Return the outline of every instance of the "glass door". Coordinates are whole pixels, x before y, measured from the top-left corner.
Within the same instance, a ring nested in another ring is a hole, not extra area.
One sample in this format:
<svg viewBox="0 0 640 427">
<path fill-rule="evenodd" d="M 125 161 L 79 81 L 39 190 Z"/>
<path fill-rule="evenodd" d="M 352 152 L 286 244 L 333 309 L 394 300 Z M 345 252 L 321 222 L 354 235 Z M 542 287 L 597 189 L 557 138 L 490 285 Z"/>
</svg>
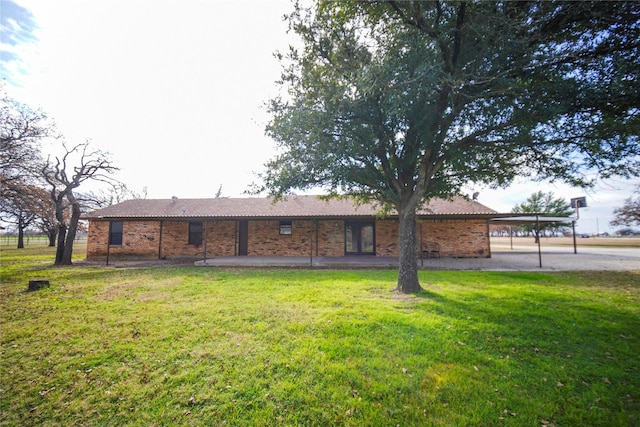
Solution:
<svg viewBox="0 0 640 427">
<path fill-rule="evenodd" d="M 347 222 L 345 225 L 345 255 L 375 255 L 375 227 L 373 222 Z"/>
</svg>

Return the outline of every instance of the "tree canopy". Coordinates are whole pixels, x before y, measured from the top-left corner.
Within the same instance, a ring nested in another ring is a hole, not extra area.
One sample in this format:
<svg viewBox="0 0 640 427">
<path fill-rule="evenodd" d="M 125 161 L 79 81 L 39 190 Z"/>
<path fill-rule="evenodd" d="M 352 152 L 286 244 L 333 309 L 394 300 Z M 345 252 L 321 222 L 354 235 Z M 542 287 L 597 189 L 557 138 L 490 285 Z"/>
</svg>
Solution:
<svg viewBox="0 0 640 427">
<path fill-rule="evenodd" d="M 281 85 L 287 91 L 267 105 L 272 118 L 266 129 L 282 151 L 267 163 L 261 189 L 279 197 L 294 189 L 322 188 L 331 195 L 350 196 L 396 208 L 400 219 L 400 264 L 398 288 L 406 293 L 418 290 L 414 211 L 428 198 L 452 196 L 471 182 L 505 187 L 519 176 L 567 182 L 583 186 L 593 184 L 593 177 L 636 176 L 640 168 L 638 135 L 640 127 L 639 86 L 640 4 L 635 2 L 562 2 L 556 1 L 504 2 L 424 1 L 398 2 L 320 1 L 307 8 L 298 5 L 289 17 L 291 29 L 301 37 L 303 46 L 278 56 L 284 64 Z"/>
<path fill-rule="evenodd" d="M 553 192 L 548 192 L 538 191 L 529 196 L 526 201 L 516 205 L 512 210 L 513 213 L 540 213 L 555 217 L 569 217 L 575 213 L 569 202 L 562 198 L 556 198 Z M 552 230 L 564 226 L 570 226 L 569 222 L 558 222 L 546 223 L 536 225 L 522 225 L 521 228 L 526 231 L 534 233 L 536 243 L 540 236 L 538 233 L 547 230 Z"/>
</svg>

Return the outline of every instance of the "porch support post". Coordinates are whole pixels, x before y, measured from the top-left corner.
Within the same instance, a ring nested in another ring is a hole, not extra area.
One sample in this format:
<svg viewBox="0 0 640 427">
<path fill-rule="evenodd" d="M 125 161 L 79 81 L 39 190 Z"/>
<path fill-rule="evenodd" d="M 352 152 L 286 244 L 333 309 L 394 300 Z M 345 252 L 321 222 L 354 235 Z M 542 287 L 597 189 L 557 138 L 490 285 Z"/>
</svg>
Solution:
<svg viewBox="0 0 640 427">
<path fill-rule="evenodd" d="M 313 267 L 313 225 L 314 223 L 311 219 L 309 222 L 309 244 L 310 242 L 309 250 L 310 262 L 310 266 Z"/>
<path fill-rule="evenodd" d="M 107 247 L 106 262 L 106 266 L 109 266 L 110 254 L 110 246 L 111 228 L 111 222 L 110 220 L 109 225 L 107 239 Z"/>
<path fill-rule="evenodd" d="M 162 220 L 160 220 L 159 231 L 159 235 L 158 254 L 158 259 L 162 259 L 162 243 L 163 229 L 163 225 L 164 221 Z"/>
<path fill-rule="evenodd" d="M 238 249 L 239 229 L 239 220 L 237 220 L 235 221 L 234 240 L 234 256 L 238 256 Z"/>
<path fill-rule="evenodd" d="M 204 242 L 203 246 L 204 252 L 203 257 L 203 262 L 206 266 L 207 260 L 207 221 L 203 219 L 203 238 Z"/>
</svg>

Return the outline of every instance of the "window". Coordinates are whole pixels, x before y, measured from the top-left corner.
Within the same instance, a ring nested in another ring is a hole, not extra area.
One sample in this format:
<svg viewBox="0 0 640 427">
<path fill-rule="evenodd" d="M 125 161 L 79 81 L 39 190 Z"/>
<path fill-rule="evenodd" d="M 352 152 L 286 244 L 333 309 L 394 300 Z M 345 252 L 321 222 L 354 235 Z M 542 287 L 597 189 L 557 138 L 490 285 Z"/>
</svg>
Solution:
<svg viewBox="0 0 640 427">
<path fill-rule="evenodd" d="M 201 245 L 202 241 L 203 223 L 200 221 L 189 221 L 189 233 L 188 244 L 193 245 Z"/>
<path fill-rule="evenodd" d="M 279 226 L 279 234 L 282 235 L 291 235 L 292 233 L 292 221 L 280 221 Z"/>
<path fill-rule="evenodd" d="M 122 245 L 123 235 L 123 221 L 113 221 L 110 223 L 109 234 L 109 245 Z"/>
</svg>

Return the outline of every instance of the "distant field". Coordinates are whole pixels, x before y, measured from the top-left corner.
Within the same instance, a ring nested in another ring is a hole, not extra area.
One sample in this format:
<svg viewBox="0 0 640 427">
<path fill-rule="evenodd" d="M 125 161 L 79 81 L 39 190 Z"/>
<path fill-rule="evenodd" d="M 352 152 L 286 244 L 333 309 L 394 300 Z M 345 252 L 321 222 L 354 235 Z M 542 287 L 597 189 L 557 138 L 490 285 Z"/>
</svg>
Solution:
<svg viewBox="0 0 640 427">
<path fill-rule="evenodd" d="M 37 236 L 32 237 L 28 237 L 24 239 L 25 245 L 34 245 L 39 246 L 48 245 L 49 240 L 45 237 Z M 9 237 L 3 236 L 5 237 L 0 237 L 0 247 L 4 248 L 5 246 L 9 247 L 13 247 L 17 246 L 17 241 L 18 241 L 17 237 L 12 237 L 14 236 Z"/>
<path fill-rule="evenodd" d="M 607 247 L 636 247 L 640 248 L 640 238 L 616 237 L 594 237 L 584 238 L 576 237 L 576 243 L 578 246 Z M 573 246 L 574 242 L 573 238 L 569 237 L 543 237 L 540 243 L 544 246 Z M 513 246 L 535 246 L 534 237 L 513 237 Z M 509 246 L 511 241 L 509 237 L 491 237 L 491 244 L 498 246 Z"/>
</svg>

